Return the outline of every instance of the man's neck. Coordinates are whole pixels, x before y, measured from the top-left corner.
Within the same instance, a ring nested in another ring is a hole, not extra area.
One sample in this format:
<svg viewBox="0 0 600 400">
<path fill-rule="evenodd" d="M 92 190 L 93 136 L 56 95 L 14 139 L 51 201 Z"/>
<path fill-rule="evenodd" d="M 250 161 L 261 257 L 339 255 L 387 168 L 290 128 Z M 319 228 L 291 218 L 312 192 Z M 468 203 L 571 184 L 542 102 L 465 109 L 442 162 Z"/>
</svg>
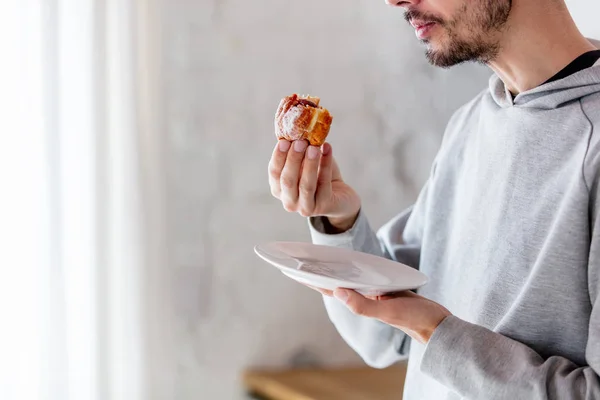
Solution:
<svg viewBox="0 0 600 400">
<path fill-rule="evenodd" d="M 500 77 L 507 87 L 514 95 L 535 88 L 552 77 L 580 55 L 596 49 L 579 31 L 567 10 L 560 5 L 544 9 L 534 2 L 515 2 L 507 28 L 501 41 L 501 49 L 499 55 L 487 65 Z"/>
</svg>

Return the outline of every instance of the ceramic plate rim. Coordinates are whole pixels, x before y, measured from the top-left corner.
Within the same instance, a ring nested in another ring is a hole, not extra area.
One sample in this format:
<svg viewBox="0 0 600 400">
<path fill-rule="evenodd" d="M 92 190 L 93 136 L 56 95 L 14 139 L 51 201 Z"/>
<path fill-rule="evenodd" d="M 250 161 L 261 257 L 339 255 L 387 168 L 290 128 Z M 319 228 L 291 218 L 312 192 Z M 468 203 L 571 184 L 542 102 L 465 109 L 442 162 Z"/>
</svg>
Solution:
<svg viewBox="0 0 600 400">
<path fill-rule="evenodd" d="M 268 259 L 265 255 L 261 253 L 260 246 L 264 247 L 270 244 L 300 244 L 316 246 L 333 249 L 347 250 L 353 252 L 360 252 L 355 250 L 324 245 L 314 244 L 307 242 L 279 241 L 273 241 L 269 242 L 263 243 L 254 246 L 254 252 L 263 260 L 279 269 L 281 271 L 289 272 L 306 278 L 310 280 L 316 277 L 320 280 L 327 282 L 333 285 L 343 282 L 352 285 L 348 286 L 344 286 L 345 288 L 376 289 L 383 291 L 390 290 L 397 290 L 398 285 L 362 284 L 334 278 L 317 274 L 307 271 L 300 270 L 284 265 L 272 260 Z M 381 257 L 379 257 L 391 262 L 396 263 L 407 268 L 410 268 L 421 275 L 423 281 L 416 285 L 403 285 L 406 286 L 410 286 L 412 289 L 404 289 L 406 290 L 417 289 L 427 284 L 429 279 L 424 273 L 405 264 L 392 260 Z M 368 253 L 363 253 L 374 257 L 378 257 Z M 288 276 L 289 278 L 293 279 L 292 277 Z"/>
</svg>

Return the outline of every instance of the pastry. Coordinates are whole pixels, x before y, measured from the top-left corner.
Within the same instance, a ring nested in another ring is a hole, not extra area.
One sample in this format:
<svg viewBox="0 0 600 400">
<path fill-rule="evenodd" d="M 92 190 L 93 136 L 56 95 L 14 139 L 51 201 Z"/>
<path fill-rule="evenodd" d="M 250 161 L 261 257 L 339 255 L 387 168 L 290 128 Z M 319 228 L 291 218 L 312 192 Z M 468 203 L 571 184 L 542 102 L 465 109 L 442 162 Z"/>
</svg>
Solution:
<svg viewBox="0 0 600 400">
<path fill-rule="evenodd" d="M 300 96 L 293 94 L 282 99 L 275 116 L 275 130 L 277 138 L 291 141 L 300 140 L 307 140 L 311 145 L 320 146 L 324 143 L 329 132 L 332 121 L 332 117 L 328 110 L 320 106 L 320 98 L 309 96 Z"/>
</svg>

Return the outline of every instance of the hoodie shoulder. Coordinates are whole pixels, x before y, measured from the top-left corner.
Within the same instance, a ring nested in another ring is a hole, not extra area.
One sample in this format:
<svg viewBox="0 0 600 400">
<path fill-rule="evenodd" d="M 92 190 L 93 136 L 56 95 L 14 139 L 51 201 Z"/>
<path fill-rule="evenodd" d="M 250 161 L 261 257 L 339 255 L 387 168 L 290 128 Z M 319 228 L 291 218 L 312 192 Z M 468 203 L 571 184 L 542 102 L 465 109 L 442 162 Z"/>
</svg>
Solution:
<svg viewBox="0 0 600 400">
<path fill-rule="evenodd" d="M 490 92 L 488 88 L 484 89 L 477 95 L 471 100 L 459 108 L 454 114 L 451 121 L 456 118 L 463 118 L 461 119 L 472 117 L 478 110 L 481 106 L 483 101 L 485 101 L 486 97 L 492 98 Z"/>
<path fill-rule="evenodd" d="M 588 147 L 584 163 L 584 177 L 589 188 L 600 180 L 600 96 L 600 92 L 596 92 L 596 93 L 586 96 L 580 99 L 580 102 L 582 110 L 589 122 L 590 128 L 588 142 Z"/>
<path fill-rule="evenodd" d="M 459 108 L 451 117 L 447 125 L 444 135 L 442 146 L 446 142 L 455 138 L 458 133 L 466 131 L 462 128 L 475 118 L 478 118 L 480 108 L 486 97 L 491 97 L 488 89 L 484 89 L 474 98 Z"/>
</svg>

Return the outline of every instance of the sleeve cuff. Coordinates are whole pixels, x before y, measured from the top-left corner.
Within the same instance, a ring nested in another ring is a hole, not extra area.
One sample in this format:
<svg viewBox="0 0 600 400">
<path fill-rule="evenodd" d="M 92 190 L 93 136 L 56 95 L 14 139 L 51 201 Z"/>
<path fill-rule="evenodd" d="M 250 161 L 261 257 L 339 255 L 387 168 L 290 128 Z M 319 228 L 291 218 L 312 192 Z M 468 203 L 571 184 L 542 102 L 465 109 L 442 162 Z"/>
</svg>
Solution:
<svg viewBox="0 0 600 400">
<path fill-rule="evenodd" d="M 469 323 L 451 314 L 436 328 L 425 349 L 421 362 L 420 371 L 448 387 L 459 391 L 470 390 L 475 383 L 474 376 L 478 375 L 483 367 L 479 364 L 489 364 L 490 360 L 482 356 L 481 350 L 486 348 L 486 354 L 491 354 L 490 350 L 501 345 L 494 340 L 496 334 L 483 327 Z"/>
<path fill-rule="evenodd" d="M 352 249 L 362 248 L 369 235 L 373 235 L 373 234 L 366 217 L 361 209 L 353 226 L 348 230 L 342 233 L 334 234 L 325 233 L 324 225 L 322 217 L 309 217 L 308 222 L 311 236 L 313 244 Z"/>
<path fill-rule="evenodd" d="M 450 367 L 448 361 L 453 360 L 460 366 L 459 354 L 453 354 L 457 352 L 460 353 L 459 345 L 460 343 L 460 336 L 465 334 L 465 332 L 468 328 L 465 324 L 469 325 L 457 317 L 450 315 L 443 320 L 434 332 L 426 346 L 421 363 L 420 370 L 424 373 L 438 380 L 443 381 L 442 377 L 449 372 Z"/>
</svg>

